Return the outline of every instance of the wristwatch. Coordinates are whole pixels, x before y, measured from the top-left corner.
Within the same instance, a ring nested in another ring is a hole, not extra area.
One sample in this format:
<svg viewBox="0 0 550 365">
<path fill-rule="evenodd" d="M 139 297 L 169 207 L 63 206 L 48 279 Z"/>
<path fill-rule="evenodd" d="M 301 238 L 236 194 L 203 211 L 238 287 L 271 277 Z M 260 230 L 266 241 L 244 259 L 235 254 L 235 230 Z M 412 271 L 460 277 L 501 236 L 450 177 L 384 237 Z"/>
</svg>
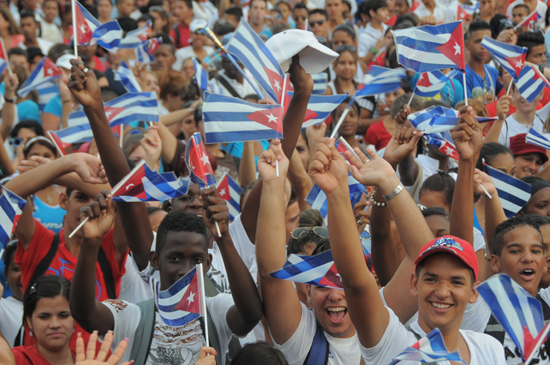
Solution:
<svg viewBox="0 0 550 365">
<path fill-rule="evenodd" d="M 383 196 L 386 201 L 387 202 L 392 199 L 401 192 L 404 188 L 403 184 L 401 182 L 387 195 L 385 195 Z"/>
</svg>

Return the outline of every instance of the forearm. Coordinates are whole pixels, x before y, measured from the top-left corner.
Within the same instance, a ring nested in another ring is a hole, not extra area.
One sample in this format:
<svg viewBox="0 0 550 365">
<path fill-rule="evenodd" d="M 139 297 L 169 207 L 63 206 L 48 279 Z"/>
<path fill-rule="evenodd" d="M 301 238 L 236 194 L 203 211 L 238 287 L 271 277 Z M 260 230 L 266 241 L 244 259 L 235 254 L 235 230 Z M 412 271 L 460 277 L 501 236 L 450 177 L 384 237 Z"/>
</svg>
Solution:
<svg viewBox="0 0 550 365">
<path fill-rule="evenodd" d="M 472 244 L 474 239 L 473 234 L 473 221 L 474 199 L 473 179 L 474 177 L 476 159 L 467 160 L 460 159 L 457 179 L 452 200 L 459 203 L 451 205 L 451 217 L 450 234 L 463 239 Z"/>
<path fill-rule="evenodd" d="M 81 192 L 89 196 L 94 197 L 96 196 L 104 190 L 111 190 L 110 184 L 92 184 L 83 182 L 76 172 L 70 172 L 54 180 L 53 183 L 59 185 L 69 187 L 73 189 Z"/>
<path fill-rule="evenodd" d="M 302 161 L 297 151 L 296 150 L 293 154 L 291 159 L 287 176 L 291 184 L 297 195 L 299 204 L 301 209 L 306 208 L 307 204 L 305 200 L 313 184 L 309 176 L 302 163 Z"/>
<path fill-rule="evenodd" d="M 498 142 L 499 138 L 504 122 L 504 120 L 496 120 L 491 127 L 488 132 L 484 139 L 483 143 L 495 142 L 499 143 Z"/>
<path fill-rule="evenodd" d="M 0 138 L 0 169 L 1 169 L 4 176 L 11 176 L 14 172 L 15 174 L 15 169 L 11 162 L 4 145 L 4 140 Z"/>
<path fill-rule="evenodd" d="M 311 95 L 311 90 L 305 90 L 301 91 L 296 91 L 291 101 L 288 109 L 284 117 L 283 122 L 284 139 L 282 141 L 282 147 L 286 157 L 290 160 L 295 149 L 307 108 L 308 103 Z"/>
<path fill-rule="evenodd" d="M 3 335 L 1 331 L 0 333 L 0 364 L 5 365 L 16 365 L 15 358 L 9 344 Z"/>
<path fill-rule="evenodd" d="M 550 182 L 550 166 L 548 163 L 547 166 L 539 171 L 540 172 L 535 175 L 537 176 L 544 179 L 545 181 Z"/>
<path fill-rule="evenodd" d="M 401 180 L 404 186 L 412 186 L 416 180 L 418 176 L 419 172 L 419 167 L 414 158 L 414 154 L 410 154 L 398 164 L 398 169 Z"/>
<path fill-rule="evenodd" d="M 239 181 L 241 186 L 245 187 L 252 182 L 256 180 L 256 168 L 254 154 L 254 141 L 249 142 L 243 142 L 243 151 L 239 167 Z"/>
<path fill-rule="evenodd" d="M 160 123 L 166 126 L 169 126 L 178 122 L 194 113 L 195 108 L 185 108 L 187 109 L 183 109 L 172 112 L 166 115 L 160 117 Z"/>
<path fill-rule="evenodd" d="M 9 102 L 5 102 L 2 111 L 2 122 L 0 125 L 0 135 L 4 141 L 7 139 L 10 131 L 13 126 L 15 114 L 15 107 L 14 103 Z"/>
<path fill-rule="evenodd" d="M 68 118 L 72 111 L 73 110 L 72 105 L 72 99 L 70 98 L 62 101 L 62 109 L 61 124 L 62 128 L 67 128 L 68 126 Z"/>
<path fill-rule="evenodd" d="M 160 123 L 158 125 L 159 129 L 158 131 L 160 139 L 161 139 L 162 143 L 161 158 L 166 162 L 170 162 L 174 160 L 176 154 L 177 148 L 177 140 L 175 136 L 168 130 L 164 124 Z"/>
</svg>

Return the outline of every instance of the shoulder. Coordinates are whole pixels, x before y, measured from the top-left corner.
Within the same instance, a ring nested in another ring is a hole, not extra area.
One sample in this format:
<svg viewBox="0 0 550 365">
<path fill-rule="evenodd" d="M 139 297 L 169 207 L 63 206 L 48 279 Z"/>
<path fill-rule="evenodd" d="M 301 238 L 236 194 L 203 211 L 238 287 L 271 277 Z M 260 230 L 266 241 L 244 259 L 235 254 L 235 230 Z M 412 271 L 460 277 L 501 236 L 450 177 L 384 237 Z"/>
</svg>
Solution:
<svg viewBox="0 0 550 365">
<path fill-rule="evenodd" d="M 467 343 L 469 349 L 471 354 L 471 363 L 496 364 L 505 364 L 505 356 L 503 346 L 498 340 L 491 336 L 484 333 L 481 333 L 468 330 L 460 330 L 460 332 Z"/>
</svg>

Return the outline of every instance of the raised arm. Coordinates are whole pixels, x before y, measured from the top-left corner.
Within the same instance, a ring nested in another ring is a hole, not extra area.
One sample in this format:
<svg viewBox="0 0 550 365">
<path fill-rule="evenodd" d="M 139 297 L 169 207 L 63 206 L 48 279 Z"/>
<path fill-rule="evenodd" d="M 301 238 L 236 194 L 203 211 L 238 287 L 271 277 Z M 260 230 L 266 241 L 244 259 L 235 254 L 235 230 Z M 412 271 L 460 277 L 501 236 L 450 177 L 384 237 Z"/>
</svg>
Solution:
<svg viewBox="0 0 550 365">
<path fill-rule="evenodd" d="M 104 156 L 103 163 L 110 183 L 113 187 L 130 172 L 130 168 L 106 117 L 101 96 L 101 92 L 94 73 L 90 71 L 84 73 L 85 66 L 77 60 L 71 60 L 72 66 L 69 84 L 69 88 L 75 98 L 83 107 L 90 124 L 100 155 Z M 122 203 L 117 205 L 128 244 L 133 254 L 139 270 L 145 269 L 149 262 L 148 257 L 153 239 L 153 233 L 144 203 Z"/>
<path fill-rule="evenodd" d="M 114 330 L 114 319 L 112 313 L 104 304 L 95 300 L 96 292 L 96 266 L 99 250 L 104 236 L 112 226 L 115 219 L 115 213 L 112 201 L 112 196 L 99 195 L 93 202 L 81 208 L 80 215 L 81 221 L 89 217 L 88 221 L 82 228 L 82 238 L 80 251 L 72 282 L 69 302 L 72 316 L 82 328 L 89 332 L 97 330 L 100 336 L 104 335 L 110 330 Z"/>
<path fill-rule="evenodd" d="M 255 327 L 262 317 L 262 305 L 258 291 L 249 271 L 236 250 L 228 230 L 229 215 L 226 201 L 220 198 L 215 188 L 210 188 L 203 191 L 201 194 L 203 198 L 203 211 L 207 225 L 209 225 L 213 233 L 217 230 L 212 226 L 217 222 L 221 233 L 221 237 L 216 236 L 215 240 L 219 247 L 224 263 L 231 290 L 231 294 L 233 298 L 235 305 L 228 310 L 227 315 L 227 320 L 229 327 L 234 334 L 242 336 L 246 335 Z"/>
<path fill-rule="evenodd" d="M 243 151 L 239 167 L 239 180 L 240 184 L 243 188 L 247 186 L 252 182 L 253 182 L 257 179 L 256 174 L 256 167 L 254 151 L 254 147 L 255 141 L 249 141 L 243 143 Z"/>
<path fill-rule="evenodd" d="M 297 194 L 297 197 L 300 208 L 302 210 L 310 208 L 305 200 L 307 196 L 313 185 L 312 181 L 304 167 L 301 159 L 299 154 L 296 149 L 290 160 L 290 164 L 288 174 L 288 178 Z"/>
<path fill-rule="evenodd" d="M 6 70 L 4 75 L 5 91 L 5 99 L 9 99 L 12 101 L 10 102 L 6 100 L 3 107 L 2 112 L 2 122 L 0 125 L 0 135 L 4 141 L 6 140 L 13 125 L 15 116 L 15 106 L 14 102 L 16 95 L 16 90 L 18 86 L 19 82 L 16 73 L 11 74 Z"/>
<path fill-rule="evenodd" d="M 494 142 L 498 142 L 501 131 L 507 117 L 509 113 L 509 106 L 512 99 L 511 95 L 505 95 L 500 97 L 497 103 L 497 115 L 498 119 L 493 124 L 485 137 L 484 143 Z"/>
<path fill-rule="evenodd" d="M 416 180 L 418 176 L 419 172 L 419 167 L 415 160 L 416 154 L 416 150 L 411 150 L 406 154 L 400 156 L 400 160 L 398 162 L 398 169 L 401 181 L 405 186 L 412 186 Z M 407 117 L 411 112 L 410 106 L 406 106 L 396 115 L 395 119 L 398 129 L 411 128 L 410 122 L 408 122 Z"/>
<path fill-rule="evenodd" d="M 269 150 L 263 152 L 258 162 L 258 168 L 263 182 L 260 206 L 258 218 L 258 227 L 256 241 L 256 254 L 261 291 L 264 308 L 264 314 L 270 329 L 274 341 L 279 344 L 284 344 L 294 333 L 298 327 L 301 319 L 301 305 L 295 288 L 292 282 L 273 278 L 269 274 L 282 268 L 286 260 L 286 242 L 284 213 L 286 209 L 284 201 L 284 186 L 289 163 L 283 152 L 279 141 L 274 141 Z M 276 176 L 275 160 L 279 165 L 279 177 Z"/>
</svg>

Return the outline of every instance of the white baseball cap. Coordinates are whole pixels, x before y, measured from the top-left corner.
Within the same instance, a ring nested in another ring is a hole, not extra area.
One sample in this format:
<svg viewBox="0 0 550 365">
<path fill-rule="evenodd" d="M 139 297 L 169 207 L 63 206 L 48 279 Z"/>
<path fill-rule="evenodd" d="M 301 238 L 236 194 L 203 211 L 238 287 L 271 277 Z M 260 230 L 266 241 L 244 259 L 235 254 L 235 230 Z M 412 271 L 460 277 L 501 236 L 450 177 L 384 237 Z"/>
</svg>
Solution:
<svg viewBox="0 0 550 365">
<path fill-rule="evenodd" d="M 72 65 L 71 65 L 70 61 L 74 59 L 76 60 L 77 58 L 75 55 L 71 54 L 65 54 L 58 58 L 56 65 L 58 67 L 62 67 L 68 70 L 71 70 Z"/>
<path fill-rule="evenodd" d="M 266 45 L 280 65 L 284 72 L 288 70 L 292 61 L 292 57 L 298 54 L 300 59 L 300 64 L 308 74 L 314 74 L 323 72 L 339 55 L 327 47 L 319 43 L 317 39 L 312 32 L 296 29 L 290 29 L 277 34 L 271 37 L 266 43 Z"/>
<path fill-rule="evenodd" d="M 208 24 L 206 20 L 200 19 L 194 19 L 191 23 L 189 27 L 189 28 L 191 32 L 195 32 L 204 28 L 208 26 Z"/>
</svg>

